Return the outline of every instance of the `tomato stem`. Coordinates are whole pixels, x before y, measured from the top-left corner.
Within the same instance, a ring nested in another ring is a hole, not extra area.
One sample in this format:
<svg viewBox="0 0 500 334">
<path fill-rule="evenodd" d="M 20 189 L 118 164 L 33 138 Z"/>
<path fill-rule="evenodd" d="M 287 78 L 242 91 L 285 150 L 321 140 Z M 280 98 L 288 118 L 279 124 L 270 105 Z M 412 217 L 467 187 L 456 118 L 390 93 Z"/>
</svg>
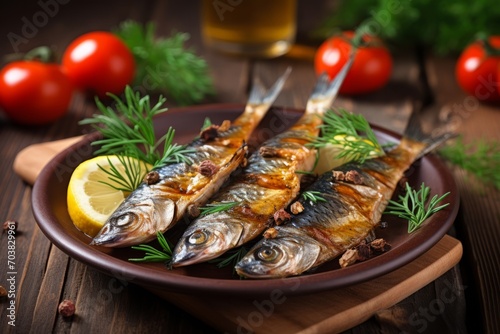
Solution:
<svg viewBox="0 0 500 334">
<path fill-rule="evenodd" d="M 25 53 L 16 53 L 5 55 L 3 61 L 6 63 L 23 60 L 35 60 L 39 61 L 43 63 L 50 63 L 55 62 L 55 54 L 51 48 L 47 46 L 41 46 L 33 49 Z"/>
<path fill-rule="evenodd" d="M 479 33 L 477 36 L 477 39 L 483 46 L 486 56 L 500 56 L 500 47 L 498 48 L 495 47 L 490 43 L 488 35 L 487 35 L 483 33 Z"/>
</svg>

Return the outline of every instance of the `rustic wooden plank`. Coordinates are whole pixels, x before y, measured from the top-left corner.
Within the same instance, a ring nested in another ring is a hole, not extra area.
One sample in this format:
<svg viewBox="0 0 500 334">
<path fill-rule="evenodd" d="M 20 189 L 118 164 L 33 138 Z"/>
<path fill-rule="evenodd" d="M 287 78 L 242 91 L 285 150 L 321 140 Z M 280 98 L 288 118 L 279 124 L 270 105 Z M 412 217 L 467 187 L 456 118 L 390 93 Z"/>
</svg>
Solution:
<svg viewBox="0 0 500 334">
<path fill-rule="evenodd" d="M 460 238 L 464 240 L 466 247 L 465 258 L 477 279 L 480 302 L 479 308 L 483 318 L 484 328 L 485 333 L 500 333 L 500 325 L 496 312 L 500 305 L 500 286 L 497 281 L 500 274 L 500 245 L 498 241 L 500 237 L 500 193 L 490 185 L 481 184 L 471 175 L 458 168 L 452 168 L 461 196 L 461 207 L 462 219 L 458 221 L 457 228 Z M 430 85 L 435 95 L 436 100 L 442 107 L 430 111 L 435 113 L 434 118 L 447 116 L 457 130 L 463 136 L 465 143 L 471 143 L 480 138 L 497 143 L 500 139 L 500 109 L 498 105 L 485 104 L 474 98 L 468 96 L 460 90 L 453 74 L 455 63 L 454 59 L 446 59 L 434 57 L 429 57 L 426 62 Z"/>
<path fill-rule="evenodd" d="M 33 312 L 33 317 L 31 327 L 32 331 L 36 332 L 47 333 L 52 331 L 55 319 L 56 319 L 58 306 L 60 302 L 61 291 L 63 286 L 69 257 L 52 244 L 45 273 L 41 282 L 39 293 Z"/>
<path fill-rule="evenodd" d="M 391 306 L 423 287 L 445 273 L 461 259 L 462 245 L 455 239 L 446 235 L 437 245 L 414 261 L 390 273 L 364 283 L 340 289 L 299 296 L 287 296 L 287 287 L 285 283 L 278 302 L 272 302 L 270 298 L 263 297 L 252 299 L 243 299 L 232 296 L 222 296 L 218 297 L 181 295 L 163 291 L 157 291 L 161 296 L 194 314 L 221 331 L 267 333 L 275 332 L 300 333 L 334 333 L 348 329 L 368 319 L 377 311 Z"/>
<path fill-rule="evenodd" d="M 30 330 L 36 301 L 40 292 L 40 290 L 51 245 L 49 241 L 37 227 L 35 227 L 33 233 L 32 239 L 30 241 L 30 246 L 27 252 L 27 258 L 21 275 L 17 275 L 17 290 L 18 296 L 15 301 L 18 307 L 17 312 L 20 319 L 16 324 L 15 330 L 22 333 L 28 333 Z"/>
</svg>

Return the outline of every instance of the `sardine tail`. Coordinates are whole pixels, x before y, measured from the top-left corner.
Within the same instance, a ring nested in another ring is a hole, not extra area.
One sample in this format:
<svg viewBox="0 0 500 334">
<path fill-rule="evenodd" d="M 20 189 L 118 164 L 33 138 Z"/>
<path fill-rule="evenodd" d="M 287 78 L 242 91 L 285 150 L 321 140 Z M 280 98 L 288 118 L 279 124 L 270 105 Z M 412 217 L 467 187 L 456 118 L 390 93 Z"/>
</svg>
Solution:
<svg viewBox="0 0 500 334">
<path fill-rule="evenodd" d="M 352 52 L 349 57 L 348 61 L 344 65 L 337 75 L 330 82 L 328 74 L 322 73 L 318 79 L 316 84 L 307 103 L 306 110 L 309 113 L 324 113 L 332 104 L 337 95 L 342 84 L 354 60 L 355 52 Z"/>
<path fill-rule="evenodd" d="M 420 153 L 418 157 L 421 157 L 432 151 L 441 145 L 449 139 L 457 135 L 447 131 L 443 131 L 441 127 L 435 128 L 429 134 L 423 131 L 421 123 L 420 114 L 415 107 L 411 114 L 404 133 L 404 137 L 418 142 L 424 143 L 426 146 Z"/>
<path fill-rule="evenodd" d="M 279 77 L 272 87 L 267 90 L 258 78 L 254 79 L 251 92 L 250 92 L 248 100 L 248 104 L 261 105 L 266 105 L 270 106 L 274 102 L 281 91 L 291 71 L 291 67 L 288 67 L 284 73 L 281 77 Z"/>
</svg>

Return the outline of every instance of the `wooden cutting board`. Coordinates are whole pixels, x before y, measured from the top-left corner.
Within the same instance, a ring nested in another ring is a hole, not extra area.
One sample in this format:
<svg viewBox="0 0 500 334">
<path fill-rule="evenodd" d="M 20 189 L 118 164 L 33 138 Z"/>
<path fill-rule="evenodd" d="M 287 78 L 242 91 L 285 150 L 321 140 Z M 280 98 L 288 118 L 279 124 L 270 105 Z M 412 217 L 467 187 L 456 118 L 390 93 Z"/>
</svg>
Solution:
<svg viewBox="0 0 500 334">
<path fill-rule="evenodd" d="M 434 247 L 410 263 L 392 272 L 367 282 L 340 289 L 299 296 L 282 296 L 273 301 L 271 296 L 267 298 L 243 299 L 224 297 L 215 298 L 203 296 L 176 294 L 171 292 L 152 290 L 152 292 L 167 300 L 221 331 L 233 333 L 336 333 L 358 325 L 378 312 L 394 305 L 436 279 L 455 266 L 462 257 L 462 243 L 446 234 Z M 80 136 L 57 141 L 32 145 L 18 153 L 13 166 L 15 172 L 29 184 L 33 184 L 42 168 L 59 152 L 80 140 Z"/>
</svg>

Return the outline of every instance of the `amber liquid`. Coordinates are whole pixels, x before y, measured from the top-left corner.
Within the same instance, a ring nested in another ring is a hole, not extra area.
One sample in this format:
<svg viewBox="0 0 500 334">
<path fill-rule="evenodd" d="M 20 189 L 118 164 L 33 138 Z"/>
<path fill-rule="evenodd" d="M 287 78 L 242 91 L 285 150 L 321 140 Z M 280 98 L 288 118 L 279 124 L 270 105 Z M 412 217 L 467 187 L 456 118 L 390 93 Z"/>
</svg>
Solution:
<svg viewBox="0 0 500 334">
<path fill-rule="evenodd" d="M 206 44 L 218 50 L 235 54 L 264 57 L 275 57 L 286 53 L 295 39 L 296 27 L 296 0 L 202 0 L 202 33 Z"/>
</svg>

